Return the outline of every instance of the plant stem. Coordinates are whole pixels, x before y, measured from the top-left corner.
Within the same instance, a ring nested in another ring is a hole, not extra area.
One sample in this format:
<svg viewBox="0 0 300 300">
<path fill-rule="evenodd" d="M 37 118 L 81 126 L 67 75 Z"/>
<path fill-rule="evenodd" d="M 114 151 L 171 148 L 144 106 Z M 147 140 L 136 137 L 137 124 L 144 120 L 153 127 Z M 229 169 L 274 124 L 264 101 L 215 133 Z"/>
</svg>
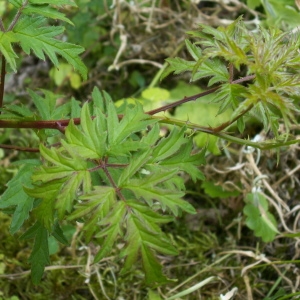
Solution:
<svg viewBox="0 0 300 300">
<path fill-rule="evenodd" d="M 72 119 L 64 119 L 62 120 L 57 120 L 37 121 L 28 121 L 8 120 L 0 120 L 0 128 L 21 128 L 40 129 L 54 129 L 61 130 L 61 128 L 67 126 L 71 120 Z M 79 125 L 80 123 L 80 118 L 74 118 L 73 120 L 75 125 Z"/>
<path fill-rule="evenodd" d="M 237 138 L 228 134 L 221 132 L 225 128 L 232 124 L 254 107 L 250 106 L 233 119 L 214 128 L 212 127 L 207 127 L 192 123 L 188 121 L 184 121 L 160 116 L 152 116 L 152 118 L 157 119 L 162 123 L 175 125 L 183 127 L 184 126 L 195 131 L 202 132 L 214 135 L 231 142 L 264 150 L 299 143 L 300 140 L 293 140 L 282 142 L 278 142 L 258 143 L 247 140 Z M 0 121 L 0 128 L 20 128 L 43 129 L 55 129 L 60 130 L 68 125 L 71 119 L 65 119 L 63 120 L 31 121 L 1 120 Z M 173 103 L 163 106 L 157 109 L 146 112 L 147 114 L 152 115 L 180 105 L 187 102 L 192 101 L 214 92 L 220 88 L 219 86 L 189 97 L 186 97 Z M 0 145 L 0 148 L 12 149 L 35 152 L 38 152 L 37 149 L 32 148 L 23 148 L 16 146 L 12 146 Z M 236 84 L 254 79 L 255 75 L 250 75 L 231 82 Z M 107 167 L 115 167 L 112 165 L 106 164 L 103 168 L 109 179 L 112 179 L 108 170 Z M 80 118 L 74 118 L 73 121 L 75 125 L 80 125 Z M 124 196 L 120 193 L 120 199 Z M 121 114 L 118 119 L 122 119 Z M 117 186 L 114 187 L 118 190 Z"/>
<path fill-rule="evenodd" d="M 165 111 L 172 108 L 180 105 L 187 102 L 197 100 L 197 99 L 212 93 L 218 90 L 222 86 L 218 86 L 216 87 L 215 87 L 195 95 L 189 97 L 185 97 L 185 98 L 180 100 L 166 105 L 156 109 L 146 112 L 147 114 L 152 115 L 156 114 L 160 112 Z M 247 81 L 252 80 L 255 78 L 255 75 L 251 75 L 235 80 L 230 83 L 235 84 L 236 84 Z"/>
<path fill-rule="evenodd" d="M 11 31 L 17 23 L 20 17 L 21 17 L 22 11 L 27 5 L 28 4 L 28 0 L 27 0 L 23 3 L 22 7 L 20 7 L 14 18 L 9 27 L 7 30 L 7 31 Z"/>
<path fill-rule="evenodd" d="M 274 141 L 275 142 L 268 141 L 264 143 L 262 142 L 254 142 L 250 140 L 241 139 L 223 132 L 215 131 L 215 128 L 204 127 L 194 123 L 187 121 L 183 121 L 162 116 L 153 116 L 152 118 L 158 119 L 162 123 L 180 126 L 181 127 L 186 127 L 196 132 L 201 132 L 211 134 L 223 139 L 227 141 L 246 146 L 249 146 L 263 150 L 267 150 L 284 146 L 300 143 L 300 139 L 286 141 L 282 142 L 278 142 Z"/>
<path fill-rule="evenodd" d="M 122 193 L 121 192 L 119 188 L 112 177 L 108 169 L 107 168 L 107 162 L 106 160 L 102 162 L 102 168 L 108 179 L 111 184 L 115 190 L 120 199 L 124 201 L 126 200 Z"/>
<path fill-rule="evenodd" d="M 0 84 L 0 107 L 1 109 L 3 105 L 4 91 L 5 82 L 6 68 L 6 60 L 3 54 L 2 56 L 1 61 L 1 67 Z"/>
<path fill-rule="evenodd" d="M 248 108 L 243 111 L 237 116 L 231 120 L 222 124 L 217 127 L 213 128 L 214 132 L 219 132 L 223 130 L 227 127 L 234 123 L 236 121 L 244 115 L 253 108 L 253 104 L 250 104 Z"/>
<path fill-rule="evenodd" d="M 3 32 L 5 32 L 5 28 L 2 20 L 0 17 L 0 30 Z"/>
<path fill-rule="evenodd" d="M 176 107 L 187 102 L 196 100 L 201 97 L 205 96 L 214 92 L 220 88 L 220 86 L 213 88 L 195 95 L 188 97 L 186 97 L 180 100 L 166 105 L 156 109 L 146 112 L 146 114 L 152 115 L 165 111 L 174 107 Z"/>
<path fill-rule="evenodd" d="M 0 144 L 0 148 L 5 149 L 9 149 L 22 151 L 29 152 L 39 152 L 39 149 L 37 148 L 21 147 L 13 145 L 8 145 Z"/>
</svg>

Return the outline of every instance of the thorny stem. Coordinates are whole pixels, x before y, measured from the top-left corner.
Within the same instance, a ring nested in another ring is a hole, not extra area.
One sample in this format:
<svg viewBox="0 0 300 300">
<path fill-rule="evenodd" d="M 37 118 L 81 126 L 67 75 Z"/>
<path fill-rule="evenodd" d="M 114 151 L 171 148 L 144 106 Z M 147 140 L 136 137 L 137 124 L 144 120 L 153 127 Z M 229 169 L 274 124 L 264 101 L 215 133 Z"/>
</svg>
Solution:
<svg viewBox="0 0 300 300">
<path fill-rule="evenodd" d="M 152 115 L 165 111 L 174 107 L 176 107 L 187 102 L 196 100 L 201 97 L 205 96 L 214 92 L 218 90 L 220 88 L 219 86 L 214 88 L 213 88 L 195 95 L 188 97 L 186 97 L 180 100 L 166 105 L 156 109 L 146 112 L 147 114 Z"/>
<path fill-rule="evenodd" d="M 14 18 L 11 23 L 7 31 L 11 31 L 14 27 L 18 21 L 21 16 L 22 12 L 23 9 L 27 6 L 28 2 L 28 0 L 27 0 L 23 3 L 22 7 L 20 7 Z"/>
<path fill-rule="evenodd" d="M 172 108 L 180 105 L 187 102 L 197 100 L 197 99 L 212 93 L 218 90 L 221 86 L 217 86 L 219 87 L 212 88 L 208 90 L 195 95 L 189 97 L 185 97 L 185 98 L 180 100 L 153 110 L 146 112 L 147 114 L 152 115 L 156 114 L 160 112 L 165 111 Z M 254 79 L 255 77 L 255 75 L 251 75 L 235 80 L 230 83 L 235 84 L 236 84 Z"/>
<path fill-rule="evenodd" d="M 0 29 L 3 33 L 5 30 L 5 28 L 2 20 L 0 17 Z"/>
<path fill-rule="evenodd" d="M 8 145 L 0 144 L 0 148 L 5 149 L 9 149 L 22 151 L 29 152 L 39 152 L 39 149 L 38 148 L 22 147 L 17 146 L 13 145 Z"/>
<path fill-rule="evenodd" d="M 217 127 L 213 128 L 214 132 L 219 132 L 221 131 L 232 124 L 244 115 L 253 108 L 253 104 L 251 105 L 249 105 L 249 107 L 243 111 L 237 116 L 231 120 L 222 124 Z"/>
<path fill-rule="evenodd" d="M 116 192 L 120 199 L 124 201 L 126 200 L 124 196 L 122 194 L 119 188 L 116 184 L 109 171 L 107 168 L 107 161 L 105 160 L 103 161 L 102 162 L 102 168 L 107 177 L 111 184 L 114 188 Z"/>
<path fill-rule="evenodd" d="M 61 130 L 62 127 L 66 127 L 72 119 L 65 119 L 63 120 L 58 120 L 38 121 L 25 121 L 5 120 L 0 120 L 0 128 L 21 128 L 40 129 L 54 129 Z M 80 123 L 80 118 L 74 118 L 73 120 L 75 125 L 79 125 Z"/>
<path fill-rule="evenodd" d="M 1 61 L 1 65 L 0 92 L 0 108 L 4 107 L 3 106 L 4 88 L 5 83 L 6 67 L 6 60 L 3 54 L 2 57 Z M 11 31 L 14 27 L 18 21 L 22 13 L 22 10 L 27 6 L 28 2 L 28 0 L 26 0 L 23 4 L 19 9 L 11 23 L 7 30 L 5 30 L 4 25 L 2 19 L 0 19 L 0 28 L 2 32 L 4 32 Z"/>
<path fill-rule="evenodd" d="M 204 127 L 197 124 L 186 121 L 179 120 L 161 116 L 156 116 L 152 118 L 159 119 L 160 124 L 161 123 L 162 123 L 180 126 L 181 127 L 185 126 L 190 129 L 195 131 L 196 132 L 200 132 L 207 133 L 213 135 L 214 135 L 227 141 L 245 146 L 249 146 L 263 150 L 273 149 L 274 148 L 279 147 L 286 146 L 298 143 L 300 142 L 300 140 L 290 140 L 282 142 L 273 142 L 269 141 L 265 143 L 262 143 L 254 142 L 250 140 L 241 139 L 223 132 L 218 132 L 214 131 L 214 128 Z"/>
<path fill-rule="evenodd" d="M 119 168 L 126 167 L 129 165 L 127 164 L 111 164 L 107 163 L 106 166 L 106 167 L 115 168 Z M 93 172 L 100 169 L 103 169 L 103 165 L 101 164 L 99 165 L 98 165 L 92 168 L 88 169 L 89 172 Z M 1 149 L 1 144 L 0 147 Z"/>
<path fill-rule="evenodd" d="M 243 145 L 251 146 L 263 150 L 294 144 L 300 141 L 298 140 L 293 140 L 282 142 L 260 144 L 247 140 L 238 138 L 222 132 L 221 131 L 232 124 L 242 116 L 252 109 L 252 104 L 233 119 L 214 128 L 210 127 L 207 127 L 185 121 L 178 120 L 159 116 L 152 116 L 152 118 L 159 119 L 159 122 L 164 123 L 181 126 L 184 126 L 195 131 L 203 132 L 217 136 L 228 141 Z M 0 128 L 20 128 L 43 129 L 56 129 L 62 131 L 69 123 L 72 119 L 66 119 L 62 120 L 32 121 L 0 120 Z M 146 114 L 152 115 L 180 105 L 187 102 L 192 101 L 214 92 L 220 88 L 219 86 L 189 97 L 186 97 L 173 103 L 163 106 L 157 109 L 146 112 Z M 0 145 L 0 148 L 12 149 L 35 152 L 38 152 L 38 149 L 28 150 L 31 148 L 25 148 L 14 146 Z M 237 84 L 254 79 L 255 75 L 250 75 L 231 82 L 233 84 Z M 106 169 L 109 178 L 110 174 L 106 167 L 116 167 L 116 165 L 105 164 L 105 171 Z M 80 118 L 74 118 L 73 121 L 75 125 L 80 125 Z M 119 190 L 120 198 L 124 197 Z M 121 114 L 118 119 L 122 119 Z M 116 184 L 115 186 L 116 190 L 118 191 Z"/>
<path fill-rule="evenodd" d="M 62 120 L 58 120 L 36 121 L 26 121 L 4 120 L 0 120 L 0 128 L 20 128 L 43 129 L 55 129 L 60 130 L 64 127 L 68 126 L 70 119 L 66 119 Z M 214 92 L 220 88 L 220 86 L 213 88 L 198 94 L 188 97 L 186 97 L 180 100 L 167 105 L 161 107 L 157 109 L 146 112 L 146 114 L 153 115 L 159 112 L 161 112 L 180 105 L 187 102 L 192 101 Z M 250 75 L 231 82 L 234 84 L 236 84 L 254 79 L 255 77 L 254 75 Z M 73 121 L 75 125 L 80 125 L 80 118 L 74 118 Z"/>
<path fill-rule="evenodd" d="M 233 65 L 231 62 L 229 65 L 229 71 L 230 77 L 229 82 L 232 83 L 233 82 L 234 74 L 234 70 Z"/>
<path fill-rule="evenodd" d="M 6 68 L 6 60 L 3 54 L 2 56 L 1 63 L 1 67 L 0 84 L 0 107 L 1 109 L 3 105 L 4 89 L 5 82 Z"/>
</svg>

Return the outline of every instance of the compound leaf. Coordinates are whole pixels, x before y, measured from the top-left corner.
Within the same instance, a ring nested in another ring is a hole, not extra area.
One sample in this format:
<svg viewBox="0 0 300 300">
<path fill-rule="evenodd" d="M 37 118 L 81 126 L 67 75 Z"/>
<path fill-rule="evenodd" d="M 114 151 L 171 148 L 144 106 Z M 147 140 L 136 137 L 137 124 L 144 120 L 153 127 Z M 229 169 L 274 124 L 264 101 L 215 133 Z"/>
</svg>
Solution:
<svg viewBox="0 0 300 300">
<path fill-rule="evenodd" d="M 195 213 L 193 206 L 186 201 L 181 199 L 184 195 L 184 193 L 180 191 L 166 189 L 156 186 L 152 185 L 158 182 L 158 176 L 160 181 L 164 177 L 160 174 L 156 174 L 151 177 L 152 182 L 148 181 L 149 178 L 145 178 L 143 181 L 134 179 L 129 181 L 123 188 L 127 189 L 132 191 L 138 199 L 143 198 L 149 206 L 152 207 L 154 201 L 158 201 L 160 204 L 162 209 L 164 210 L 168 207 L 172 212 L 176 216 L 178 216 L 180 209 L 189 213 Z M 177 171 L 176 169 L 175 171 L 171 171 L 168 175 L 174 175 Z"/>
<path fill-rule="evenodd" d="M 34 210 L 35 216 L 41 224 L 51 232 L 54 221 L 54 213 L 55 201 L 58 194 L 62 185 L 62 181 L 56 181 L 45 184 L 41 186 L 37 186 L 33 188 L 24 188 L 24 189 L 28 195 L 37 199 L 41 199 L 40 203 Z"/>
<path fill-rule="evenodd" d="M 69 243 L 62 230 L 61 227 L 60 227 L 58 222 L 57 221 L 54 225 L 52 233 L 52 236 L 58 241 L 63 244 L 68 245 L 69 245 Z"/>
<path fill-rule="evenodd" d="M 91 213 L 90 219 L 96 219 L 97 221 L 103 219 L 109 212 L 111 208 L 116 202 L 116 193 L 114 187 L 104 186 L 95 186 L 91 192 L 79 197 L 80 203 L 74 207 L 76 208 L 68 218 L 71 220 L 81 218 Z"/>
<path fill-rule="evenodd" d="M 205 163 L 205 150 L 204 150 L 197 154 L 191 155 L 191 153 L 193 145 L 193 142 L 194 141 L 190 140 L 186 142 L 188 143 L 182 145 L 179 152 L 175 156 L 167 158 L 160 162 L 160 165 L 165 167 L 172 168 L 177 168 L 185 172 L 190 175 L 193 181 L 195 181 L 198 179 L 203 180 L 205 179 L 203 173 L 199 170 L 198 166 Z"/>
<path fill-rule="evenodd" d="M 26 194 L 23 188 L 24 185 L 31 186 L 31 182 L 30 178 L 33 172 L 34 165 L 27 164 L 20 168 L 20 169 L 15 177 L 8 182 L 6 191 L 2 195 L 0 199 L 0 208 L 6 208 L 11 206 L 15 206 L 15 208 L 11 222 L 10 228 L 10 232 L 13 234 L 17 232 L 23 224 L 25 220 L 29 219 L 29 213 L 33 207 L 34 198 Z"/>
<path fill-rule="evenodd" d="M 182 127 L 179 131 L 175 126 L 167 137 L 162 139 L 154 149 L 152 154 L 153 158 L 148 162 L 151 163 L 162 161 L 171 156 L 177 152 L 181 146 L 187 142 L 187 140 L 184 136 L 184 133 L 186 129 L 186 128 Z"/>
<path fill-rule="evenodd" d="M 195 65 L 195 62 L 191 61 L 187 61 L 178 57 L 174 58 L 167 58 L 166 61 L 168 62 L 168 66 L 164 69 L 161 75 L 161 80 L 168 76 L 170 73 L 174 72 L 174 74 L 180 74 L 184 72 L 191 71 L 192 71 Z"/>
<path fill-rule="evenodd" d="M 255 235 L 262 238 L 263 242 L 269 242 L 273 241 L 277 233 L 278 233 L 276 220 L 272 214 L 268 210 L 268 202 L 266 198 L 262 194 L 258 193 L 251 193 L 247 195 L 246 200 L 247 203 L 243 211 L 246 216 L 247 216 L 246 220 L 246 224 L 249 228 L 253 230 Z"/>
<path fill-rule="evenodd" d="M 126 206 L 124 201 L 118 201 L 112 210 L 98 225 L 106 226 L 106 228 L 96 235 L 97 238 L 106 237 L 104 242 L 100 250 L 95 257 L 94 262 L 99 262 L 103 258 L 111 251 L 112 247 L 116 240 L 119 235 L 122 235 L 122 224 L 124 220 L 124 217 L 126 213 Z"/>
<path fill-rule="evenodd" d="M 103 124 L 104 116 L 98 109 L 97 117 L 92 119 L 87 102 L 83 107 L 81 113 L 81 121 L 82 129 L 80 129 L 76 126 L 75 126 L 73 121 L 71 121 L 66 129 L 66 139 L 68 143 L 78 155 L 84 158 L 95 159 L 101 159 L 105 155 L 106 151 L 106 143 L 107 133 L 106 129 Z"/>
<path fill-rule="evenodd" d="M 165 236 L 146 229 L 142 222 L 138 218 L 132 214 L 129 214 L 127 221 L 127 234 L 126 239 L 128 244 L 120 256 L 126 257 L 123 269 L 122 268 L 121 275 L 129 271 L 137 260 L 140 252 L 142 256 L 142 263 L 145 274 L 145 279 L 147 284 L 164 283 L 170 281 L 163 275 L 161 266 L 158 262 L 152 251 L 154 249 L 159 252 L 165 254 L 169 254 L 173 255 L 178 253 L 172 245 L 169 240 L 166 239 Z"/>
<path fill-rule="evenodd" d="M 29 258 L 29 262 L 31 263 L 31 274 L 32 280 L 34 284 L 38 284 L 40 282 L 44 272 L 45 266 L 50 263 L 49 255 L 48 240 L 48 231 L 41 223 L 37 222 L 34 226 L 29 229 L 30 233 L 29 234 L 25 233 L 21 238 L 30 238 L 35 237 L 33 248 L 31 254 Z"/>
<path fill-rule="evenodd" d="M 152 149 L 149 149 L 143 152 L 139 151 L 137 154 L 133 155 L 127 167 L 123 170 L 121 175 L 119 178 L 118 185 L 121 186 L 129 179 L 143 166 L 144 166 L 151 157 L 150 156 L 151 151 L 152 153 Z"/>
<path fill-rule="evenodd" d="M 17 71 L 16 66 L 16 58 L 18 58 L 17 54 L 15 52 L 12 47 L 12 43 L 14 43 L 18 41 L 18 40 L 14 33 L 10 31 L 8 32 L 0 32 L 0 50 L 2 54 L 5 58 L 7 62 L 8 62 L 12 70 L 15 72 Z"/>
<path fill-rule="evenodd" d="M 43 60 L 45 60 L 44 52 L 48 56 L 54 65 L 58 67 L 59 63 L 56 54 L 57 53 L 67 60 L 82 76 L 85 80 L 87 77 L 87 69 L 78 55 L 83 52 L 84 49 L 80 46 L 64 42 L 54 38 L 56 36 L 61 34 L 64 30 L 62 26 L 50 27 L 43 26 L 45 22 L 45 18 L 41 17 L 23 16 L 16 25 L 13 30 L 15 39 L 19 42 L 21 47 L 28 56 L 31 49 L 37 57 Z"/>
</svg>

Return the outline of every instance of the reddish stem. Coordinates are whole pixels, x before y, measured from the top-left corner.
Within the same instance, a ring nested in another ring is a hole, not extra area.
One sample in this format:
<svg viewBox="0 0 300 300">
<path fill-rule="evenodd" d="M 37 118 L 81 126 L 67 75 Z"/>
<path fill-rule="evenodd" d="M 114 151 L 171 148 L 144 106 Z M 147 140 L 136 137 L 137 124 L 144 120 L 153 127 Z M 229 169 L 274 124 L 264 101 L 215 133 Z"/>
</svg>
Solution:
<svg viewBox="0 0 300 300">
<path fill-rule="evenodd" d="M 39 152 L 39 149 L 37 148 L 21 147 L 13 145 L 8 145 L 0 144 L 0 148 L 5 149 L 17 150 L 21 151 L 30 152 Z"/>
<path fill-rule="evenodd" d="M 5 80 L 6 70 L 6 60 L 3 54 L 2 56 L 1 68 L 0 87 L 0 107 L 1 109 L 3 105 L 4 91 Z"/>
<path fill-rule="evenodd" d="M 183 99 L 161 107 L 147 112 L 146 113 L 150 115 L 153 115 L 160 112 L 165 111 L 172 108 L 180 105 L 187 102 L 197 100 L 197 99 L 212 93 L 218 90 L 222 86 L 217 86 L 219 87 L 212 88 L 208 90 L 192 96 L 188 97 L 186 97 Z M 231 82 L 229 83 L 233 84 L 239 84 L 239 83 L 251 80 L 255 78 L 255 75 L 250 75 Z"/>
</svg>

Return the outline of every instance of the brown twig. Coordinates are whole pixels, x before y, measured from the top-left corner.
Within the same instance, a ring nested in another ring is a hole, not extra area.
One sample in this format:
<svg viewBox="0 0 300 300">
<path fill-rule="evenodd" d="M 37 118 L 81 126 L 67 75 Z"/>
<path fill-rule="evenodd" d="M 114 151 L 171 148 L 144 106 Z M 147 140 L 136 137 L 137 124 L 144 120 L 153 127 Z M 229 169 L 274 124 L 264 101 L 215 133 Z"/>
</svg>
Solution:
<svg viewBox="0 0 300 300">
<path fill-rule="evenodd" d="M 3 32 L 5 32 L 5 28 L 2 20 L 0 17 L 0 30 Z"/>
<path fill-rule="evenodd" d="M 208 90 L 195 95 L 189 97 L 185 97 L 185 98 L 180 100 L 166 105 L 156 109 L 146 112 L 146 114 L 152 115 L 162 112 L 180 105 L 190 101 L 194 101 L 198 99 L 214 92 L 221 88 L 221 86 L 217 86 L 219 87 L 215 87 Z M 254 79 L 255 77 L 255 75 L 251 75 L 235 80 L 230 83 L 235 84 L 236 84 Z"/>
<path fill-rule="evenodd" d="M 8 149 L 21 151 L 30 152 L 39 152 L 39 149 L 37 148 L 21 147 L 13 145 L 10 145 L 0 144 L 0 148 L 4 149 Z"/>
<path fill-rule="evenodd" d="M 0 120 L 0 128 L 20 128 L 43 129 L 56 129 L 63 133 L 71 120 L 72 119 L 66 119 L 64 120 L 30 121 L 2 120 Z M 180 105 L 187 102 L 195 100 L 204 96 L 212 93 L 218 90 L 220 86 L 210 89 L 201 93 L 188 97 L 186 97 L 180 100 L 175 102 L 147 112 L 145 113 L 149 115 L 153 115 L 158 113 Z M 214 128 L 210 127 L 200 126 L 199 125 L 196 130 L 212 134 L 220 133 L 224 129 L 233 123 L 253 108 L 253 105 L 250 106 L 233 119 L 218 126 Z M 40 150 L 33 148 L 25 148 L 14 146 L 0 145 L 0 148 L 13 149 L 24 151 L 33 152 L 37 152 Z M 232 84 L 236 84 L 254 79 L 255 77 L 254 75 L 250 75 L 231 82 Z M 73 121 L 75 125 L 79 125 L 81 120 L 78 118 L 74 118 Z M 122 119 L 123 115 L 119 115 L 119 119 Z M 105 167 L 111 167 L 110 165 L 106 164 Z"/>
<path fill-rule="evenodd" d="M 5 82 L 6 68 L 6 60 L 3 54 L 2 53 L 1 63 L 1 67 L 0 84 L 0 107 L 1 109 L 3 105 L 4 91 Z"/>
<path fill-rule="evenodd" d="M 7 120 L 0 120 L 0 128 L 19 128 L 42 129 L 56 129 L 61 131 L 63 127 L 67 127 L 71 119 L 64 119 L 60 120 L 50 120 L 40 121 L 42 120 L 34 121 L 29 121 Z M 218 90 L 220 86 L 213 88 L 198 94 L 189 97 L 185 97 L 180 100 L 153 110 L 147 112 L 145 113 L 149 115 L 153 115 L 158 113 L 180 105 L 187 102 L 195 100 L 204 96 L 212 93 Z M 254 79 L 255 77 L 254 75 L 250 75 L 239 79 L 232 82 L 234 84 L 236 84 Z M 80 118 L 74 118 L 73 121 L 75 125 L 80 125 Z M 120 114 L 119 119 L 122 119 L 122 116 Z"/>
<path fill-rule="evenodd" d="M 229 82 L 232 83 L 233 82 L 234 74 L 234 68 L 232 63 L 230 63 L 229 66 L 229 73 L 230 77 Z"/>
<path fill-rule="evenodd" d="M 223 130 L 227 127 L 234 123 L 236 121 L 244 115 L 253 108 L 253 104 L 251 104 L 251 106 L 250 104 L 248 108 L 243 111 L 237 116 L 233 119 L 218 126 L 211 129 L 216 133 L 219 132 Z"/>
<path fill-rule="evenodd" d="M 190 101 L 194 101 L 201 97 L 205 96 L 212 93 L 216 91 L 221 87 L 219 86 L 214 88 L 213 88 L 195 95 L 188 97 L 186 97 L 180 100 L 166 105 L 156 109 L 146 112 L 146 114 L 153 115 L 167 110 L 185 103 Z"/>
<path fill-rule="evenodd" d="M 11 31 L 14 27 L 18 21 L 21 16 L 22 12 L 23 9 L 27 6 L 28 2 L 28 0 L 27 0 L 23 3 L 22 7 L 20 7 L 14 18 L 9 26 L 9 29 L 8 27 L 7 31 Z"/>
<path fill-rule="evenodd" d="M 115 182 L 109 171 L 107 167 L 107 159 L 102 162 L 102 169 L 106 175 L 110 183 L 115 190 L 120 199 L 124 201 L 126 200 L 122 193 L 121 192 L 119 188 Z"/>
</svg>

